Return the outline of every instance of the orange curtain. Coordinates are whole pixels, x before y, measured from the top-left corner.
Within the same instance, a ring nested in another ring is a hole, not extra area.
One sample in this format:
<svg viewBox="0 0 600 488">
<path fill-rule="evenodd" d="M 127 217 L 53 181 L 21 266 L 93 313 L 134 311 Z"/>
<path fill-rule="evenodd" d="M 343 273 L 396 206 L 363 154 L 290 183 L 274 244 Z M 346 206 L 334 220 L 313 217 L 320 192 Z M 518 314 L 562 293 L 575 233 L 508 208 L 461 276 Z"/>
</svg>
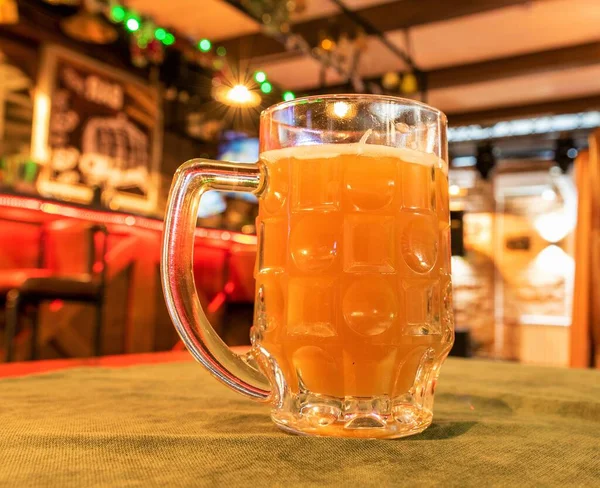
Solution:
<svg viewBox="0 0 600 488">
<path fill-rule="evenodd" d="M 581 152 L 576 161 L 575 170 L 575 177 L 578 190 L 578 218 L 576 232 L 575 262 L 576 262 L 570 353 L 570 364 L 574 367 L 600 367 L 600 175 L 600 129 L 590 136 L 589 150 Z"/>
</svg>

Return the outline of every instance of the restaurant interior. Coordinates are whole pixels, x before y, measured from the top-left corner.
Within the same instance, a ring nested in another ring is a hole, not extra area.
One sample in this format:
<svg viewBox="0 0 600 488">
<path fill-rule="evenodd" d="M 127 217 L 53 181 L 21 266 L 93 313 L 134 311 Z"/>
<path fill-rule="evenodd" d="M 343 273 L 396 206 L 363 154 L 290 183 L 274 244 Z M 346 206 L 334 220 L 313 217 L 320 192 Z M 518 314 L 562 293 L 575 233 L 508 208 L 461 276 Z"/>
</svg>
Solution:
<svg viewBox="0 0 600 488">
<path fill-rule="evenodd" d="M 273 104 L 313 95 L 359 93 L 390 95 L 426 102 L 448 115 L 449 171 L 455 342 L 451 355 L 548 366 L 600 368 L 600 48 L 600 6 L 596 0 L 504 0 L 439 2 L 431 0 L 169 0 L 0 0 L 0 362 L 45 361 L 185 350 L 166 309 L 160 278 L 162 232 L 168 193 L 176 169 L 187 160 L 200 157 L 252 164 L 259 158 L 259 113 Z M 194 241 L 193 275 L 200 300 L 214 329 L 228 346 L 248 346 L 254 310 L 258 202 L 253 195 L 210 191 L 202 196 Z"/>
</svg>

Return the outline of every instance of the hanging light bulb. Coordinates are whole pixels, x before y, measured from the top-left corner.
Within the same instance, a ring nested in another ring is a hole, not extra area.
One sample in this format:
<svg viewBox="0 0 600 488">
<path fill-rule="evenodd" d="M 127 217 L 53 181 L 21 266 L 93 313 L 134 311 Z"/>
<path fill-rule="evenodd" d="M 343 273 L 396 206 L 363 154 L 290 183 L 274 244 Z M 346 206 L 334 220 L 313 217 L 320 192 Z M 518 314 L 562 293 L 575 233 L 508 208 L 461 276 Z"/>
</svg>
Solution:
<svg viewBox="0 0 600 488">
<path fill-rule="evenodd" d="M 573 163 L 578 154 L 574 141 L 572 137 L 564 137 L 556 140 L 555 151 L 555 160 L 558 166 L 562 171 L 563 173 L 567 173 L 570 167 Z"/>
<path fill-rule="evenodd" d="M 325 51 L 331 51 L 335 48 L 336 44 L 330 37 L 326 37 L 322 39 L 320 43 L 320 47 Z"/>
<path fill-rule="evenodd" d="M 382 80 L 382 84 L 385 89 L 390 90 L 391 90 L 395 88 L 399 86 L 400 80 L 398 73 L 394 72 L 388 72 L 383 76 Z"/>
<path fill-rule="evenodd" d="M 416 75 L 411 72 L 403 75 L 402 80 L 400 84 L 400 89 L 401 93 L 406 94 L 412 94 L 418 91 L 418 81 Z"/>
<path fill-rule="evenodd" d="M 320 41 L 319 42 L 319 46 L 323 51 L 330 52 L 336 49 L 336 41 L 334 37 L 331 32 L 326 30 L 322 30 L 319 34 Z"/>
<path fill-rule="evenodd" d="M 114 42 L 118 37 L 118 32 L 105 18 L 100 12 L 96 1 L 85 0 L 80 10 L 74 15 L 62 20 L 60 25 L 62 29 L 66 34 L 75 39 L 80 41 L 98 44 L 106 44 Z"/>
<path fill-rule="evenodd" d="M 238 84 L 231 87 L 220 85 L 215 88 L 214 95 L 217 100 L 227 105 L 238 107 L 254 107 L 259 105 L 261 101 L 260 95 L 254 91 L 251 90 L 246 86 L 242 84 Z"/>
<path fill-rule="evenodd" d="M 555 243 L 559 242 L 567 236 L 574 228 L 576 224 L 576 220 L 570 218 L 570 216 L 564 211 L 557 211 L 540 215 L 534 220 L 534 227 L 543 239 L 551 243 Z"/>
<path fill-rule="evenodd" d="M 487 180 L 491 172 L 496 164 L 496 157 L 493 146 L 488 142 L 482 144 L 477 147 L 476 162 L 476 168 L 480 174 L 483 179 Z"/>
<path fill-rule="evenodd" d="M 241 85 L 236 85 L 229 90 L 226 96 L 228 100 L 234 103 L 242 105 L 249 103 L 252 99 L 251 93 L 246 86 L 239 84 Z"/>
</svg>

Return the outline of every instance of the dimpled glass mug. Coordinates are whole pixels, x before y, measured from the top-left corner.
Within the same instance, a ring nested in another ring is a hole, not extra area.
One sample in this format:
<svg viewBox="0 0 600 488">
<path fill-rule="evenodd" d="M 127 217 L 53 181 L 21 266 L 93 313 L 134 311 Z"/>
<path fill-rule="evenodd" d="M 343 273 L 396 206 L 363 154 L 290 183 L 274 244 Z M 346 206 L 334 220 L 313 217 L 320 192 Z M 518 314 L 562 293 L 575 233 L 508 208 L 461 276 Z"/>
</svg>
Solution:
<svg viewBox="0 0 600 488">
<path fill-rule="evenodd" d="M 194 357 L 222 382 L 246 396 L 272 405 L 272 420 L 283 430 L 299 434 L 375 438 L 395 438 L 419 433 L 431 424 L 434 392 L 441 365 L 452 346 L 454 336 L 450 270 L 450 232 L 447 164 L 446 118 L 440 111 L 420 103 L 393 97 L 364 95 L 336 95 L 298 99 L 270 107 L 262 113 L 260 124 L 260 161 L 255 164 L 228 163 L 201 159 L 190 160 L 177 171 L 169 197 L 162 254 L 162 279 L 168 308 L 179 334 Z M 194 232 L 200 197 L 208 189 L 256 193 L 259 199 L 255 316 L 251 333 L 252 351 L 240 356 L 228 349 L 209 324 L 197 297 L 191 270 Z"/>
</svg>

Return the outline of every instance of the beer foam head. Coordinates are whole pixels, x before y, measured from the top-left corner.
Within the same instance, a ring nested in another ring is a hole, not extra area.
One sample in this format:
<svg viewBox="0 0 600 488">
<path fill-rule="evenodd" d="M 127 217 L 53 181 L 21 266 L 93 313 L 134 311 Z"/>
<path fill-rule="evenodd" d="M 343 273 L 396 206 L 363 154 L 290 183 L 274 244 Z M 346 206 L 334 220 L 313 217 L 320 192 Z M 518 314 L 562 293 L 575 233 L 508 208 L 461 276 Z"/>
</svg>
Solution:
<svg viewBox="0 0 600 488">
<path fill-rule="evenodd" d="M 400 159 L 405 162 L 440 168 L 447 173 L 447 164 L 444 160 L 433 154 L 407 148 L 399 148 L 374 144 L 356 143 L 345 143 L 343 144 L 329 144 L 300 146 L 266 151 L 260 154 L 260 158 L 269 162 L 276 162 L 281 159 L 289 159 L 291 158 L 300 160 L 333 158 L 343 155 L 358 155 L 362 157 L 371 157 L 375 158 L 388 157 Z"/>
</svg>

